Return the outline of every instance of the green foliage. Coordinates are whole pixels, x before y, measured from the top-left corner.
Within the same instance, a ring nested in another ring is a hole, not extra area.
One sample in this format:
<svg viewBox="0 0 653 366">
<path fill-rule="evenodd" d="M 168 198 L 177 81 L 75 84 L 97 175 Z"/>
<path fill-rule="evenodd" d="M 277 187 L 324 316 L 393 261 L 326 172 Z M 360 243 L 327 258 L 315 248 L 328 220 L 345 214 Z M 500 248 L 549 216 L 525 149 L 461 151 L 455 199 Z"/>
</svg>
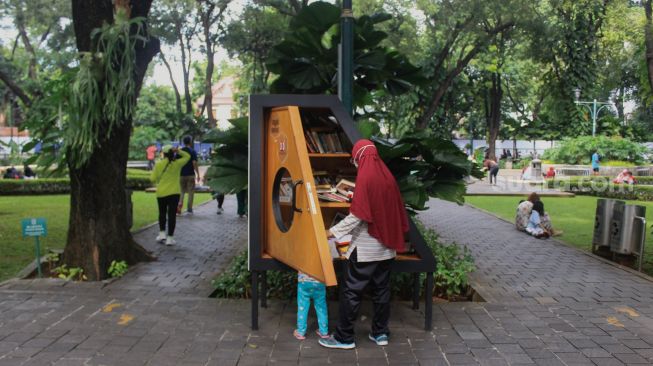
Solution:
<svg viewBox="0 0 653 366">
<path fill-rule="evenodd" d="M 337 94 L 337 49 L 340 37 L 339 23 L 340 19 L 340 8 L 325 2 L 314 2 L 302 9 L 290 22 L 290 29 L 284 40 L 273 48 L 267 63 L 268 70 L 280 76 L 272 83 L 271 91 L 275 93 L 318 94 Z M 394 96 L 405 93 L 416 85 L 425 82 L 420 69 L 411 64 L 407 58 L 398 52 L 381 45 L 382 41 L 387 38 L 387 34 L 377 29 L 377 24 L 388 20 L 390 16 L 384 13 L 378 13 L 370 16 L 365 15 L 355 19 L 354 36 L 354 105 L 360 107 L 371 104 L 373 91 L 384 90 Z"/>
<path fill-rule="evenodd" d="M 114 278 L 119 278 L 123 276 L 127 273 L 128 269 L 128 265 L 127 264 L 124 260 L 122 261 L 117 261 L 113 260 L 110 265 L 107 271 L 110 276 Z"/>
<path fill-rule="evenodd" d="M 70 192 L 70 180 L 67 178 L 40 178 L 38 179 L 0 179 L 0 195 L 34 195 L 57 194 L 64 194 Z M 126 188 L 134 190 L 144 190 L 152 186 L 149 175 L 128 175 L 126 181 Z"/>
<path fill-rule="evenodd" d="M 464 196 L 466 189 L 463 179 L 468 176 L 482 177 L 482 173 L 477 164 L 469 160 L 466 155 L 454 144 L 450 141 L 435 137 L 425 132 L 417 132 L 406 135 L 395 142 L 379 138 L 374 139 L 380 155 L 397 180 L 405 203 L 410 208 L 414 210 L 424 210 L 429 197 L 435 197 L 459 203 L 464 202 Z"/>
<path fill-rule="evenodd" d="M 434 279 L 435 283 L 433 295 L 440 297 L 449 298 L 466 294 L 468 289 L 468 274 L 475 270 L 474 261 L 469 250 L 465 247 L 461 248 L 456 245 L 444 245 L 439 243 L 437 234 L 431 229 L 426 228 L 417 220 L 418 226 L 428 246 L 436 257 L 437 263 Z M 215 289 L 214 296 L 221 298 L 249 298 L 251 294 L 251 275 L 247 268 L 248 255 L 246 250 L 236 256 L 225 271 L 211 281 Z M 293 299 L 296 295 L 297 277 L 295 271 L 268 271 L 267 276 L 269 297 L 285 299 Z M 393 273 L 391 286 L 393 295 L 405 299 L 409 299 L 412 286 L 412 274 L 406 273 Z M 425 274 L 421 274 L 421 282 L 425 281 Z"/>
<path fill-rule="evenodd" d="M 653 201 L 653 186 L 649 184 L 651 183 L 650 179 L 643 179 L 647 184 L 625 185 L 627 184 L 616 184 L 612 183 L 612 179 L 608 177 L 576 177 L 567 179 L 546 180 L 546 185 L 550 188 L 554 188 L 580 194 L 584 194 L 601 197 L 618 199 L 631 200 Z"/>
<path fill-rule="evenodd" d="M 58 278 L 63 279 L 69 281 L 73 280 L 78 281 L 83 281 L 88 280 L 86 276 L 83 269 L 78 267 L 69 267 L 65 264 L 57 267 L 52 270 L 54 274 L 56 274 Z"/>
<path fill-rule="evenodd" d="M 581 137 L 565 139 L 556 147 L 544 152 L 543 159 L 551 160 L 558 164 L 589 164 L 593 153 L 598 152 L 602 160 L 621 160 L 638 164 L 642 163 L 644 159 L 644 155 L 648 152 L 647 148 L 640 144 L 629 140 L 617 137 L 595 136 L 581 136 Z"/>
<path fill-rule="evenodd" d="M 170 139 L 169 133 L 155 127 L 147 126 L 136 126 L 133 130 L 129 145 L 129 160 L 146 160 L 146 148 L 158 141 L 166 141 Z"/>
<path fill-rule="evenodd" d="M 130 19 L 123 8 L 116 12 L 113 24 L 106 24 L 92 32 L 92 38 L 96 40 L 95 52 L 83 53 L 78 70 L 74 78 L 69 97 L 70 117 L 67 121 L 65 142 L 69 163 L 76 168 L 82 167 L 89 159 L 99 144 L 112 134 L 113 129 L 123 123 L 124 119 L 132 116 L 137 92 L 134 74 L 137 43 L 145 41 L 143 34 L 144 18 Z"/>
<path fill-rule="evenodd" d="M 213 130 L 208 133 L 204 141 L 208 143 L 214 143 L 213 155 L 211 159 L 211 164 L 206 173 L 207 184 L 215 191 L 230 194 L 236 193 L 247 188 L 248 182 L 248 117 L 229 120 L 233 127 L 225 131 Z"/>
</svg>

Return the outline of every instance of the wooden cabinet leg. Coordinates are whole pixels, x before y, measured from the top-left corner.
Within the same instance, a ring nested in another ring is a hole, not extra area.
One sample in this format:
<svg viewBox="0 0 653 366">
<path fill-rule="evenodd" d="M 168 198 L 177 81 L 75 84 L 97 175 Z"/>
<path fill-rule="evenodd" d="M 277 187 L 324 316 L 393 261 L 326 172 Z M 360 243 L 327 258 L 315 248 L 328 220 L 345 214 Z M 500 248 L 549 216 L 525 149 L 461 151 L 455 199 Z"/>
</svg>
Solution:
<svg viewBox="0 0 653 366">
<path fill-rule="evenodd" d="M 428 272 L 426 278 L 425 301 L 425 330 L 428 331 L 432 330 L 432 302 L 433 294 L 432 296 L 433 290 L 433 272 Z"/>
</svg>

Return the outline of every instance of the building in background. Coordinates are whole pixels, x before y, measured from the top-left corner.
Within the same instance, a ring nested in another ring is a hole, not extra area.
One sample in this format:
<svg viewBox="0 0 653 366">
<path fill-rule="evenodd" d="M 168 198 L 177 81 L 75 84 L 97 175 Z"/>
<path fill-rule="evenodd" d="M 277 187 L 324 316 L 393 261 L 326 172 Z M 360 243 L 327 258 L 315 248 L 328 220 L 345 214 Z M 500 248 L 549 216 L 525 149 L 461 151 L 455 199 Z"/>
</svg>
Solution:
<svg viewBox="0 0 653 366">
<path fill-rule="evenodd" d="M 235 84 L 237 80 L 235 77 L 229 76 L 223 78 L 213 85 L 212 89 L 213 99 L 212 97 L 213 111 L 213 115 L 217 122 L 217 127 L 220 129 L 226 129 L 230 127 L 228 120 L 237 116 L 238 105 L 236 101 L 234 101 L 234 95 L 236 91 Z M 198 111 L 202 109 L 204 101 L 204 95 L 196 101 Z M 207 118 L 208 116 L 208 111 L 205 111 Z"/>
</svg>

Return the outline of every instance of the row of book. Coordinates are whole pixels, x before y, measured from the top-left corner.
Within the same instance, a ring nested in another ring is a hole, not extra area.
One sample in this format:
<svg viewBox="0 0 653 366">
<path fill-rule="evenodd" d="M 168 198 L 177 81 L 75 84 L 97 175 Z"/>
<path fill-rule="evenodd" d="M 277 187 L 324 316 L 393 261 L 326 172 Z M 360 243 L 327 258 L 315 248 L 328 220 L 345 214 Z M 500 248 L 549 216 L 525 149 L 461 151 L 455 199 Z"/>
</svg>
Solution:
<svg viewBox="0 0 653 366">
<path fill-rule="evenodd" d="M 350 145 L 346 136 L 343 132 L 320 132 L 310 129 L 305 129 L 304 131 L 307 147 L 309 153 L 348 153 L 351 149 Z"/>
</svg>

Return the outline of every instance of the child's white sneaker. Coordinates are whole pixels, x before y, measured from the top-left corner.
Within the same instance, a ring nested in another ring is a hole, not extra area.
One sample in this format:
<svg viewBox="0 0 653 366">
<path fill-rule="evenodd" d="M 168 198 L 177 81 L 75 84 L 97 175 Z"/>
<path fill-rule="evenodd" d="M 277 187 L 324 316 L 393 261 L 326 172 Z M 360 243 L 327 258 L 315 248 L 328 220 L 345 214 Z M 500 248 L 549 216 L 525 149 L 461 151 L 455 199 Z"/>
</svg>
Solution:
<svg viewBox="0 0 653 366">
<path fill-rule="evenodd" d="M 166 239 L 166 235 L 165 231 L 160 231 L 156 238 L 156 241 L 160 243 L 163 243 Z"/>
<path fill-rule="evenodd" d="M 170 246 L 177 244 L 173 236 L 169 236 L 166 238 L 165 245 Z"/>
</svg>

